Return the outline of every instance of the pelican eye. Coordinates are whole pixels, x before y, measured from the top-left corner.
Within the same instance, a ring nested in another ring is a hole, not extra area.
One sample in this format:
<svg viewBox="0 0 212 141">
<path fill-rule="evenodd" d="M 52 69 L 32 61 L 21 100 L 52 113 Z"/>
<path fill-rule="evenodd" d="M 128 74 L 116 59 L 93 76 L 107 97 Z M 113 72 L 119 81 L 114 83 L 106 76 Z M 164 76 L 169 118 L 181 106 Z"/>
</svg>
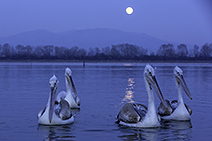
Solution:
<svg viewBox="0 0 212 141">
<path fill-rule="evenodd" d="M 178 72 L 176 73 L 180 76 L 182 76 L 182 73 Z"/>
<path fill-rule="evenodd" d="M 152 73 L 150 71 L 149 74 L 150 75 L 152 76 Z"/>
</svg>

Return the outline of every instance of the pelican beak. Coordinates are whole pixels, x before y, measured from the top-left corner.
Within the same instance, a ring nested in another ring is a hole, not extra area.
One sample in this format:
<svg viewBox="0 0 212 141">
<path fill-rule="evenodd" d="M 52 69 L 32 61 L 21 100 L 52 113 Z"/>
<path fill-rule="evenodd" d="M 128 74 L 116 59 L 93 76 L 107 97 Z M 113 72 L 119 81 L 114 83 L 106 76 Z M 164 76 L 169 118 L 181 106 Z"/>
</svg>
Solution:
<svg viewBox="0 0 212 141">
<path fill-rule="evenodd" d="M 77 98 L 77 92 L 73 81 L 72 76 L 68 76 L 70 77 L 66 76 L 66 78 L 71 87 L 73 92 L 74 92 L 75 98 Z"/>
<path fill-rule="evenodd" d="M 56 92 L 55 87 L 51 87 L 50 98 L 50 102 L 49 115 L 49 122 L 51 123 L 54 109 L 55 101 L 54 103 L 55 99 L 55 96 Z"/>
<path fill-rule="evenodd" d="M 167 110 L 168 108 L 168 107 L 163 96 L 159 86 L 158 84 L 155 76 L 148 76 L 146 77 L 149 84 L 150 84 L 150 89 L 152 85 L 152 87 L 153 87 L 157 95 L 162 103 L 166 108 Z"/>
<path fill-rule="evenodd" d="M 178 75 L 176 76 L 177 82 L 181 84 L 183 89 L 189 98 L 192 100 L 191 94 L 184 79 L 183 75 Z"/>
</svg>

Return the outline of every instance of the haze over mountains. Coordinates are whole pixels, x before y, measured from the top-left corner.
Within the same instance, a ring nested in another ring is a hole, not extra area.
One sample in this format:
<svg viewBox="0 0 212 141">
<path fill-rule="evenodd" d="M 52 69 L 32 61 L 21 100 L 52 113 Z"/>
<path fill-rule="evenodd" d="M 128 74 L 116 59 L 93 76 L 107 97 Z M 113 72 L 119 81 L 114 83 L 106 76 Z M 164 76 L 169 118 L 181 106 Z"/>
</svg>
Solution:
<svg viewBox="0 0 212 141">
<path fill-rule="evenodd" d="M 0 44 L 2 45 L 6 43 L 11 44 L 9 45 L 15 46 L 19 44 L 24 46 L 28 45 L 32 46 L 47 45 L 70 47 L 77 46 L 81 48 L 87 49 L 97 47 L 102 48 L 108 46 L 126 43 L 137 45 L 147 49 L 151 51 L 155 51 L 163 44 L 171 43 L 175 46 L 180 45 L 175 43 L 161 40 L 142 33 L 126 32 L 114 29 L 108 29 L 98 28 L 96 29 L 72 30 L 70 31 L 58 33 L 54 33 L 46 30 L 37 30 L 26 32 L 20 33 L 12 36 L 4 37 L 0 37 Z"/>
</svg>

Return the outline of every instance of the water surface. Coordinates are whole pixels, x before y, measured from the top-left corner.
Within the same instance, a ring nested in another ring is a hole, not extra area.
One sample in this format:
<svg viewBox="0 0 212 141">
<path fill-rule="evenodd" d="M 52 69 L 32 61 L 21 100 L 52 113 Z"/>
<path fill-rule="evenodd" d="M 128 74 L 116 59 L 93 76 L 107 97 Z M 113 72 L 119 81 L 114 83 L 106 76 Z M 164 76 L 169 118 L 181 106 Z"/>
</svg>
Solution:
<svg viewBox="0 0 212 141">
<path fill-rule="evenodd" d="M 156 68 L 156 77 L 165 98 L 171 100 L 177 99 L 177 91 L 174 80 L 173 71 L 175 65 L 179 65 L 184 72 L 184 77 L 191 92 L 193 99 L 192 101 L 183 93 L 185 103 L 189 105 L 193 111 L 191 122 L 172 122 L 164 123 L 161 128 L 149 129 L 128 128 L 119 126 L 115 123 L 117 115 L 123 104 L 127 102 L 139 102 L 147 105 L 147 96 L 144 83 L 143 72 L 145 64 L 133 63 L 90 63 L 83 67 L 81 63 L 0 63 L 0 97 L 1 103 L 0 126 L 0 140 L 89 140 L 154 140 L 201 140 L 199 139 L 210 140 L 212 137 L 211 103 L 212 85 L 211 81 L 212 75 L 212 64 L 177 64 L 155 63 L 151 64 Z M 49 94 L 49 87 L 48 83 L 51 76 L 55 74 L 59 80 L 58 92 L 66 89 L 65 84 L 64 71 L 67 66 L 71 68 L 73 73 L 73 78 L 81 103 L 81 110 L 76 112 L 75 122 L 73 124 L 61 126 L 40 126 L 37 122 L 37 113 L 46 105 Z M 155 104 L 159 105 L 159 100 L 155 94 Z"/>
</svg>

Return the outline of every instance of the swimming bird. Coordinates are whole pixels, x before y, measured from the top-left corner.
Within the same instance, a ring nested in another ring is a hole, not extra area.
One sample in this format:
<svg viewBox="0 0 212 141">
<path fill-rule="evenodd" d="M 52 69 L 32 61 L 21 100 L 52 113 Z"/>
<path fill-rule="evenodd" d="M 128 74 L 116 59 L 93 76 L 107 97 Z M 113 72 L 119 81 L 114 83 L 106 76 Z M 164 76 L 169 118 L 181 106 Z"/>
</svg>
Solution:
<svg viewBox="0 0 212 141">
<path fill-rule="evenodd" d="M 127 103 L 123 105 L 117 117 L 118 121 L 116 122 L 119 123 L 121 125 L 123 125 L 131 127 L 140 127 L 149 128 L 156 127 L 160 126 L 159 119 L 157 118 L 159 118 L 156 112 L 154 100 L 153 89 L 154 89 L 157 95 L 161 101 L 164 105 L 166 108 L 165 100 L 158 85 L 157 81 L 155 77 L 155 71 L 152 66 L 151 67 L 148 63 L 145 67 L 144 72 L 144 79 L 147 93 L 148 97 L 148 108 L 142 104 L 131 103 Z"/>
<path fill-rule="evenodd" d="M 80 108 L 80 100 L 78 96 L 77 97 L 77 93 L 72 77 L 72 73 L 71 69 L 67 67 L 65 70 L 65 77 L 66 89 L 66 93 L 65 91 L 61 91 L 58 95 L 60 97 L 66 96 L 65 97 L 65 99 L 69 104 L 71 108 Z M 73 94 L 72 92 L 73 90 Z"/>
<path fill-rule="evenodd" d="M 174 72 L 175 80 L 178 92 L 178 100 L 174 100 L 170 103 L 167 99 L 166 102 L 168 106 L 168 110 L 166 109 L 165 108 L 163 104 L 161 103 L 158 108 L 158 113 L 161 117 L 162 119 L 167 120 L 174 120 L 185 121 L 189 121 L 191 118 L 192 111 L 190 107 L 184 103 L 181 90 L 182 91 L 180 86 L 182 86 L 183 89 L 189 98 L 192 100 L 191 94 L 184 79 L 183 75 L 183 71 L 177 66 L 174 68 Z"/>
<path fill-rule="evenodd" d="M 59 101 L 59 103 L 55 102 L 55 99 L 58 85 L 58 81 L 56 76 L 54 75 L 50 78 L 49 82 L 50 90 L 49 98 L 46 106 L 39 112 L 37 118 L 38 116 L 38 122 L 39 124 L 48 125 L 56 125 L 69 124 L 73 122 L 74 122 L 74 117 L 71 112 L 71 109 L 67 101 L 61 98 Z"/>
</svg>

